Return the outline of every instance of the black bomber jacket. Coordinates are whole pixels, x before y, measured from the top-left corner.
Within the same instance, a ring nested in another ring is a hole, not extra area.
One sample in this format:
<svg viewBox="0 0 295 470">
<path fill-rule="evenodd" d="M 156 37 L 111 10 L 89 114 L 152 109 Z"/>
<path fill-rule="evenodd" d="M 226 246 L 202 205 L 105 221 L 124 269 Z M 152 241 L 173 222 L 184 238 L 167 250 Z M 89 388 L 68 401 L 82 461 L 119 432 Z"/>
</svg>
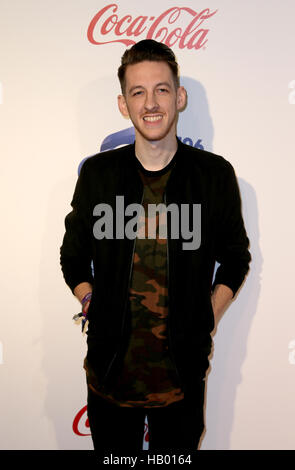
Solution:
<svg viewBox="0 0 295 470">
<path fill-rule="evenodd" d="M 200 233 L 200 246 L 196 249 L 184 251 L 182 232 L 178 238 L 171 237 L 171 222 L 168 217 L 168 241 L 167 245 L 169 309 L 168 320 L 168 336 L 171 355 L 182 384 L 186 386 L 203 377 L 208 367 L 208 357 L 211 347 L 211 333 L 214 328 L 214 318 L 211 303 L 211 292 L 215 285 L 223 284 L 229 287 L 235 294 L 241 285 L 248 270 L 251 257 L 248 248 L 249 243 L 243 223 L 239 190 L 234 171 L 230 163 L 220 156 L 188 146 L 178 140 L 178 149 L 175 156 L 176 162 L 167 184 L 165 195 L 165 204 L 200 204 L 201 217 L 198 229 Z M 135 239 L 114 237 L 98 239 L 94 232 L 94 224 L 99 218 L 93 214 L 97 204 L 106 203 L 116 211 L 116 196 L 124 196 L 124 207 L 133 203 L 141 204 L 143 188 L 137 168 L 134 144 L 120 148 L 101 153 L 87 159 L 83 165 L 76 186 L 72 202 L 72 210 L 65 219 L 66 230 L 61 248 L 61 266 L 65 280 L 72 291 L 79 284 L 86 281 L 93 285 L 93 292 L 88 315 L 87 360 L 101 383 L 105 382 L 118 359 L 122 356 L 127 333 L 126 311 L 131 277 Z M 218 267 L 213 280 L 214 269 L 216 261 Z M 116 221 L 114 216 L 114 235 Z"/>
</svg>

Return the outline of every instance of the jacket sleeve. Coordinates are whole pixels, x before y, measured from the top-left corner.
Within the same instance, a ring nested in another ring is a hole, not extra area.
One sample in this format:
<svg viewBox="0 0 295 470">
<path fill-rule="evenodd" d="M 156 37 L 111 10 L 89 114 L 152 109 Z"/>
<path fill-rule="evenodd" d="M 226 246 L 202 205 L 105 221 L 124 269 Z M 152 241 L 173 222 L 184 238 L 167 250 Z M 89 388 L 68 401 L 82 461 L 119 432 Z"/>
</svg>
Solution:
<svg viewBox="0 0 295 470">
<path fill-rule="evenodd" d="M 88 282 L 93 285 L 93 278 L 91 266 L 92 257 L 91 244 L 92 233 L 91 222 L 91 204 L 89 196 L 89 182 L 87 176 L 86 161 L 82 167 L 76 186 L 71 204 L 73 210 L 65 217 L 65 233 L 60 251 L 60 262 L 65 281 L 73 292 L 75 287 L 82 282 Z"/>
<path fill-rule="evenodd" d="M 251 256 L 248 250 L 249 246 L 249 242 L 244 225 L 241 209 L 241 199 L 238 185 L 234 170 L 230 163 L 226 161 L 226 168 L 222 178 L 221 193 L 219 196 L 219 208 L 216 245 L 217 249 L 216 254 L 216 261 L 220 264 L 217 270 L 212 288 L 219 284 L 223 284 L 229 287 L 235 295 L 242 283 L 249 269 L 249 264 L 251 260 Z"/>
</svg>

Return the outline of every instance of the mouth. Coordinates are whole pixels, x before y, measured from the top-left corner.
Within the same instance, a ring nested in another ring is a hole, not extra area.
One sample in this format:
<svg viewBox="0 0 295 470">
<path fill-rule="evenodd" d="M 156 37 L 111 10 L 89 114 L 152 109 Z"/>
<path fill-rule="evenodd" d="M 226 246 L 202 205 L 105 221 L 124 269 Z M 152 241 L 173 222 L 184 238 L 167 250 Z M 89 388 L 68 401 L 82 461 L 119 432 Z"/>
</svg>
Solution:
<svg viewBox="0 0 295 470">
<path fill-rule="evenodd" d="M 144 116 L 143 119 L 144 121 L 149 122 L 157 122 L 161 120 L 162 120 L 163 116 L 162 115 L 158 115 L 154 116 L 155 115 L 151 116 Z"/>
</svg>

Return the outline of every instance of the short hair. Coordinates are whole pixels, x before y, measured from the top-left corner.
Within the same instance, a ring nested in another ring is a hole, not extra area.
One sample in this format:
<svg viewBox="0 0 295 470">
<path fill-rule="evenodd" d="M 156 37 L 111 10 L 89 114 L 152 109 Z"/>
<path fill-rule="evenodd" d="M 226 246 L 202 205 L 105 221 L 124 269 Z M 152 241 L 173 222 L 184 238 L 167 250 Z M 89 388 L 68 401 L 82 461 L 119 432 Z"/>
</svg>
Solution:
<svg viewBox="0 0 295 470">
<path fill-rule="evenodd" d="M 121 87 L 122 93 L 124 95 L 126 83 L 125 76 L 127 65 L 133 65 L 145 61 L 151 61 L 166 62 L 170 69 L 171 70 L 176 89 L 180 86 L 178 64 L 176 60 L 174 52 L 165 44 L 150 39 L 146 39 L 138 42 L 125 51 L 121 59 L 121 64 L 118 69 L 118 76 Z"/>
</svg>

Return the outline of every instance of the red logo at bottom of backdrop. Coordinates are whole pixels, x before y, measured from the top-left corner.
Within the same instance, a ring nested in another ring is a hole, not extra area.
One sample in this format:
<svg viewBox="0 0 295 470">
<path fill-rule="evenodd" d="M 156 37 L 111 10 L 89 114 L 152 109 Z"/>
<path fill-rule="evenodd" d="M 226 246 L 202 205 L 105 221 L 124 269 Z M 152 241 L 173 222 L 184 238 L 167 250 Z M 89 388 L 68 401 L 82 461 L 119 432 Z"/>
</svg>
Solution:
<svg viewBox="0 0 295 470">
<path fill-rule="evenodd" d="M 74 419 L 72 427 L 74 433 L 78 435 L 79 436 L 91 436 L 89 422 L 87 415 L 87 405 L 86 405 L 79 411 Z"/>
<path fill-rule="evenodd" d="M 86 405 L 79 411 L 74 419 L 72 427 L 74 433 L 79 436 L 91 436 L 90 429 L 89 421 L 87 415 L 87 405 Z M 149 441 L 148 425 L 149 424 L 145 423 L 144 428 L 144 441 L 147 442 Z"/>
</svg>

